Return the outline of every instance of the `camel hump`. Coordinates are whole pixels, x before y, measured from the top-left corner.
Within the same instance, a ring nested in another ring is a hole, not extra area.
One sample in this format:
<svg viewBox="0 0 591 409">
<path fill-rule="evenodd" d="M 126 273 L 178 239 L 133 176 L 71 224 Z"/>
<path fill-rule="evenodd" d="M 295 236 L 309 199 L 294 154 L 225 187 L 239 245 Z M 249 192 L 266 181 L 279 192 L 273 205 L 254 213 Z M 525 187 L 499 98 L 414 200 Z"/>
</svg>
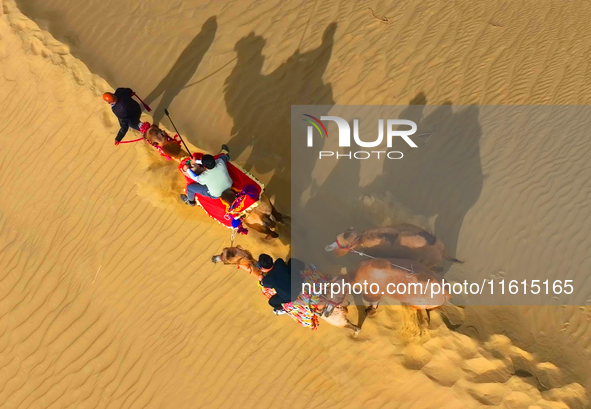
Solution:
<svg viewBox="0 0 591 409">
<path fill-rule="evenodd" d="M 420 237 L 421 235 L 426 241 L 427 245 L 435 245 L 437 241 L 437 239 L 435 236 L 428 232 L 424 230 L 419 233 Z"/>
<path fill-rule="evenodd" d="M 411 248 L 422 248 L 426 246 L 428 244 L 426 239 L 423 236 L 419 235 L 415 235 L 411 236 L 405 236 L 400 238 L 400 245 L 404 247 Z"/>
<path fill-rule="evenodd" d="M 385 270 L 389 270 L 392 266 L 390 261 L 386 259 L 371 259 L 373 260 L 368 261 L 366 265 L 376 269 Z"/>
<path fill-rule="evenodd" d="M 404 247 L 413 248 L 418 248 L 435 245 L 438 240 L 435 236 L 424 229 L 418 226 L 406 223 L 404 223 L 394 226 L 389 226 L 367 230 L 363 232 L 363 237 L 366 247 L 372 247 L 372 245 L 378 245 L 379 242 L 389 242 L 392 246 L 397 242 Z"/>
<path fill-rule="evenodd" d="M 432 234 L 427 231 L 422 227 L 407 223 L 403 223 L 393 227 L 393 229 L 398 235 L 411 237 L 412 236 L 421 236 L 425 241 L 427 245 L 433 245 L 437 242 L 437 238 Z"/>
<path fill-rule="evenodd" d="M 171 157 L 177 158 L 181 156 L 182 152 L 180 145 L 174 142 L 163 143 L 162 149 L 165 154 Z"/>
<path fill-rule="evenodd" d="M 422 230 L 419 232 L 400 236 L 399 241 L 400 245 L 409 248 L 422 248 L 435 245 L 437 242 L 437 238 L 433 235 L 426 231 Z"/>
<path fill-rule="evenodd" d="M 407 235 L 409 235 L 418 234 L 424 231 L 425 231 L 425 229 L 419 226 L 407 223 L 402 223 L 392 227 L 400 234 Z"/>
</svg>

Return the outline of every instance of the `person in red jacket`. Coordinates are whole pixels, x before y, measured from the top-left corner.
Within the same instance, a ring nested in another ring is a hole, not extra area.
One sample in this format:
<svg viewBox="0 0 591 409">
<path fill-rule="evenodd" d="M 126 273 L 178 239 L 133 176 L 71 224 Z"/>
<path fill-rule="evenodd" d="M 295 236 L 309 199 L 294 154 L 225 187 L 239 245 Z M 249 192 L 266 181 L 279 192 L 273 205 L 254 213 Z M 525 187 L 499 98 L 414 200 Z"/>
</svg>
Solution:
<svg viewBox="0 0 591 409">
<path fill-rule="evenodd" d="M 115 145 L 118 145 L 124 137 L 130 127 L 139 131 L 141 123 L 140 118 L 142 111 L 140 104 L 131 98 L 136 94 L 129 88 L 119 88 L 113 93 L 108 92 L 103 94 L 103 100 L 111 105 L 111 109 L 118 119 L 120 124 L 120 129 L 115 139 Z"/>
</svg>

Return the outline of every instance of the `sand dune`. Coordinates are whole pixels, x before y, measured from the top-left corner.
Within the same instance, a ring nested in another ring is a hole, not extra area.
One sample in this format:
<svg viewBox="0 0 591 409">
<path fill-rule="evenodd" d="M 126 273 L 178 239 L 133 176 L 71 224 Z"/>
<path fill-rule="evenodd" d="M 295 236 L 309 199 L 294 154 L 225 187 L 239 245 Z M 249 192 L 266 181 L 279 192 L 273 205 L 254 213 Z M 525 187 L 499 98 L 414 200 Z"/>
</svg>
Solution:
<svg viewBox="0 0 591 409">
<path fill-rule="evenodd" d="M 282 211 L 289 212 L 289 105 L 294 104 L 405 104 L 409 102 L 468 104 L 586 104 L 590 96 L 587 64 L 589 5 L 583 2 L 532 4 L 436 2 L 387 3 L 383 2 L 142 2 L 134 6 L 116 1 L 18 1 L 19 7 L 37 22 L 23 16 L 12 0 L 3 0 L 0 21 L 0 138 L 0 406 L 10 408 L 327 407 L 468 408 L 496 406 L 506 408 L 588 408 L 591 312 L 586 307 L 487 307 L 444 310 L 451 331 L 436 313 L 429 331 L 418 337 L 407 310 L 385 307 L 374 320 L 366 320 L 358 338 L 324 324 L 316 333 L 299 327 L 287 317 L 274 317 L 252 278 L 230 267 L 210 264 L 210 258 L 230 243 L 229 233 L 197 209 L 187 209 L 175 199 L 182 184 L 174 167 L 143 144 L 112 146 L 117 122 L 98 96 L 113 86 L 129 85 L 156 106 L 155 119 L 169 105 L 178 127 L 191 143 L 205 150 L 216 150 L 220 143 L 230 141 L 238 160 L 263 180 Z M 495 155 L 496 144 L 484 140 L 480 146 L 483 173 L 490 173 L 450 246 L 468 260 L 489 260 L 499 254 L 489 246 L 492 240 L 511 240 L 510 220 L 500 227 L 487 214 L 513 198 L 537 152 L 525 141 L 515 147 L 525 162 L 508 168 L 511 157 Z M 525 189 L 529 199 L 556 219 L 547 224 L 570 227 L 557 230 L 575 265 L 585 268 L 588 254 L 585 184 L 565 193 L 559 189 L 578 171 L 589 172 L 584 141 L 571 148 L 580 152 L 565 175 L 547 188 L 540 180 Z M 237 241 L 253 251 L 286 257 L 290 249 L 287 237 L 270 244 L 252 234 Z M 401 210 L 387 203 L 374 214 L 376 224 L 400 216 Z M 523 262 L 506 250 L 502 259 L 509 267 L 537 260 L 533 255 Z M 581 206 L 563 219 L 561 196 Z M 427 215 L 406 214 L 417 223 L 428 223 Z M 542 161 L 536 171 L 542 176 L 553 164 Z M 351 320 L 357 322 L 357 310 L 351 307 Z M 542 256 L 539 263 L 559 262 Z"/>
</svg>

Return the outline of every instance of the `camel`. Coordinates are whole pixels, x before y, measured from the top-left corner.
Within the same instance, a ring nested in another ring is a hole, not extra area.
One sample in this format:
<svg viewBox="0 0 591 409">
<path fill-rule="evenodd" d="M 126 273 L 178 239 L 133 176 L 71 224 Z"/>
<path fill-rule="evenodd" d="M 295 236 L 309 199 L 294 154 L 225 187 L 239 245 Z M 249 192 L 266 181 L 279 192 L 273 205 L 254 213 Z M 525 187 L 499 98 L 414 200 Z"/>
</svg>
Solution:
<svg viewBox="0 0 591 409">
<path fill-rule="evenodd" d="M 184 159 L 189 157 L 189 154 L 182 149 L 179 140 L 172 138 L 163 130 L 156 125 L 151 125 L 145 132 L 145 137 L 149 144 L 156 148 L 159 152 L 165 156 L 167 156 L 179 163 Z"/>
<path fill-rule="evenodd" d="M 258 205 L 244 216 L 241 218 L 244 225 L 251 229 L 262 233 L 266 235 L 265 240 L 277 238 L 280 235 L 275 231 L 278 223 L 283 223 L 287 217 L 278 212 L 274 207 L 269 197 L 263 193 L 260 197 Z M 172 138 L 163 130 L 156 125 L 151 125 L 146 122 L 142 125 L 142 132 L 149 144 L 155 148 L 164 156 L 166 156 L 180 163 L 190 158 L 189 154 L 181 148 L 181 143 L 180 139 Z M 227 189 L 222 196 L 222 200 L 227 204 L 232 203 L 236 198 L 236 193 L 231 189 Z M 205 170 L 205 168 L 198 166 L 196 173 L 199 174 Z M 186 176 L 186 166 L 181 168 L 181 172 Z M 226 145 L 222 145 L 222 149 L 229 151 L 229 149 Z"/>
<path fill-rule="evenodd" d="M 221 262 L 225 264 L 234 265 L 238 268 L 246 271 L 251 275 L 257 278 L 262 274 L 257 262 L 249 251 L 244 249 L 239 246 L 224 248 L 221 254 L 212 257 L 212 262 L 216 263 Z M 353 330 L 355 335 L 359 334 L 360 328 L 349 321 L 346 316 L 348 312 L 347 307 L 335 302 L 328 297 L 325 297 L 326 302 L 319 305 L 317 309 L 322 319 L 334 326 Z"/>
<path fill-rule="evenodd" d="M 444 258 L 455 263 L 463 263 L 463 261 L 450 257 L 446 251 L 443 242 L 422 228 L 411 224 L 404 223 L 400 225 L 366 229 L 360 235 L 351 228 L 339 234 L 334 242 L 325 247 L 325 251 L 333 251 L 339 257 L 355 250 L 365 253 L 372 257 L 405 259 L 417 261 L 429 268 L 433 268 Z"/>
<path fill-rule="evenodd" d="M 278 212 L 269 198 L 265 193 L 261 193 L 258 201 L 258 205 L 241 218 L 243 224 L 253 230 L 257 231 L 266 235 L 265 240 L 276 239 L 279 235 L 276 231 L 278 223 L 284 223 L 289 217 Z M 233 203 L 236 198 L 236 191 L 231 188 L 222 192 L 221 200 L 226 205 Z M 195 168 L 195 173 L 200 174 L 206 170 L 203 166 L 197 165 Z M 184 176 L 189 177 L 187 173 L 188 165 L 185 165 L 179 169 Z M 222 150 L 230 150 L 226 145 L 222 145 Z"/>
<path fill-rule="evenodd" d="M 429 319 L 429 311 L 444 304 L 450 299 L 451 295 L 443 288 L 441 276 L 419 262 L 412 260 L 388 258 L 390 259 L 375 259 L 362 261 L 357 268 L 344 276 L 341 281 L 343 290 L 335 300 L 344 300 L 351 292 L 362 293 L 364 300 L 370 304 L 366 309 L 367 316 L 371 317 L 375 315 L 379 303 L 383 296 L 396 300 L 417 310 L 417 314 L 421 310 L 425 310 Z"/>
<path fill-rule="evenodd" d="M 280 235 L 275 231 L 278 223 L 284 223 L 287 217 L 278 212 L 269 198 L 266 194 L 262 193 L 259 199 L 258 205 L 247 213 L 242 219 L 243 224 L 249 228 L 264 234 L 266 234 L 265 239 L 268 240 L 276 238 Z M 236 193 L 233 189 L 228 189 L 223 192 L 221 198 L 224 203 L 233 203 L 236 198 Z"/>
</svg>

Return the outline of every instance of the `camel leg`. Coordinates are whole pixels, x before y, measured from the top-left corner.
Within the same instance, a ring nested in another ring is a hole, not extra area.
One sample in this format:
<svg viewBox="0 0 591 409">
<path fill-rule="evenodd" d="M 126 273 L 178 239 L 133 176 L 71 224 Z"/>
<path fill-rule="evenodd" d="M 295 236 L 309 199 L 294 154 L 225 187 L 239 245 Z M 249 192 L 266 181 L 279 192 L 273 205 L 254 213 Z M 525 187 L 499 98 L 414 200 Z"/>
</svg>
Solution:
<svg viewBox="0 0 591 409">
<path fill-rule="evenodd" d="M 277 226 L 277 222 L 270 217 L 271 216 L 264 214 L 266 215 L 262 215 L 261 219 L 263 223 L 263 226 L 267 229 L 266 231 L 267 235 L 264 239 L 269 240 L 275 238 L 279 236 L 277 232 L 274 230 Z"/>
<path fill-rule="evenodd" d="M 344 328 L 351 329 L 354 331 L 354 335 L 356 335 L 360 332 L 361 328 L 353 324 L 347 320 L 347 323 Z"/>
<path fill-rule="evenodd" d="M 280 236 L 279 235 L 279 234 L 269 229 L 268 230 L 266 237 L 265 235 L 265 240 L 269 240 L 274 239 Z"/>
<path fill-rule="evenodd" d="M 277 233 L 273 231 L 269 228 L 265 226 L 257 224 L 249 224 L 243 221 L 244 224 L 251 229 L 261 233 L 266 234 L 265 240 L 268 240 L 276 238 L 280 235 Z"/>
<path fill-rule="evenodd" d="M 267 214 L 263 214 L 262 213 L 261 218 L 262 225 L 270 229 L 274 229 L 277 225 L 277 222 L 271 218 L 271 216 Z"/>
<path fill-rule="evenodd" d="M 417 320 L 420 330 L 421 328 L 421 332 L 427 327 L 429 326 L 430 320 L 430 314 L 429 310 L 424 310 L 426 314 L 427 315 L 423 314 L 423 310 L 418 309 L 417 308 L 416 313 Z"/>
<path fill-rule="evenodd" d="M 276 210 L 276 209 L 271 202 L 271 214 L 278 224 L 279 223 L 283 223 L 284 221 L 283 215 Z"/>
<path fill-rule="evenodd" d="M 371 318 L 374 317 L 377 312 L 377 310 L 379 303 L 379 299 L 378 301 L 372 302 L 370 302 L 370 304 L 366 309 L 366 315 Z"/>
</svg>

